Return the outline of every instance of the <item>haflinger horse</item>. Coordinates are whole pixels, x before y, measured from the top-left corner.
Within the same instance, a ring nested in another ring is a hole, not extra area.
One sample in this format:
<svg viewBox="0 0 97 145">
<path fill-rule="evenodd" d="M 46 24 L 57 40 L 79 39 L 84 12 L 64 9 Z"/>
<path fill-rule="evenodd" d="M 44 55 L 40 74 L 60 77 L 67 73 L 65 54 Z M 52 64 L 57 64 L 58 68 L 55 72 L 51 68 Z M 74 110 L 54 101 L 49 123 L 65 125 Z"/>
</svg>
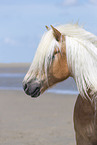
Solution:
<svg viewBox="0 0 97 145">
<path fill-rule="evenodd" d="M 37 97 L 41 94 L 48 88 L 59 82 L 63 81 L 69 77 L 73 77 L 76 83 L 79 93 L 79 94 L 76 101 L 74 109 L 74 126 L 76 138 L 76 144 L 79 145 L 97 145 L 97 37 L 91 33 L 85 30 L 81 27 L 76 24 L 68 24 L 64 25 L 60 25 L 56 27 L 51 26 L 51 28 L 47 27 L 48 31 L 44 34 L 36 52 L 33 62 L 30 68 L 23 81 L 23 87 L 26 94 L 31 96 L 33 97 Z"/>
</svg>

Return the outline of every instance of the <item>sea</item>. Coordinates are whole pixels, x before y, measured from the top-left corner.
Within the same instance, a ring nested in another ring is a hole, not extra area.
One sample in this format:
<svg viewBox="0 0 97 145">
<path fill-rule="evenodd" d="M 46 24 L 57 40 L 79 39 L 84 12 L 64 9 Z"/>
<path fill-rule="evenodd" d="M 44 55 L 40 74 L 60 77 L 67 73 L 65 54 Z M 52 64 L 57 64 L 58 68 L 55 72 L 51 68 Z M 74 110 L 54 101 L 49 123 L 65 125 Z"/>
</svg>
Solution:
<svg viewBox="0 0 97 145">
<path fill-rule="evenodd" d="M 22 83 L 24 77 L 29 67 L 29 65 L 24 67 L 18 66 L 20 67 L 16 66 L 16 67 L 12 65 L 10 66 L 9 64 L 6 68 L 6 65 L 2 67 L 0 67 L 0 90 L 23 90 Z M 47 90 L 48 93 L 65 94 L 78 94 L 77 88 L 75 83 L 73 79 L 74 78 L 68 78 L 68 79 L 62 82 L 57 84 L 53 87 Z"/>
</svg>

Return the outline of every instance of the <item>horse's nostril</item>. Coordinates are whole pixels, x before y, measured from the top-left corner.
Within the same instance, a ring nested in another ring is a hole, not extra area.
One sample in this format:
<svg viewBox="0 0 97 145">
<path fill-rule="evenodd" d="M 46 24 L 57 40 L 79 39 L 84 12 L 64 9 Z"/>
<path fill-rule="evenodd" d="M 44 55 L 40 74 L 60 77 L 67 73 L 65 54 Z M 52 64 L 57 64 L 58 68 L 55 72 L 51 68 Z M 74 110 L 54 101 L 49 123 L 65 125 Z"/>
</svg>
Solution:
<svg viewBox="0 0 97 145">
<path fill-rule="evenodd" d="M 26 94 L 29 95 L 30 95 L 29 92 L 29 85 L 25 83 L 24 85 L 23 83 L 23 88 Z"/>
<path fill-rule="evenodd" d="M 27 84 L 26 83 L 24 84 L 23 85 L 24 92 L 27 88 Z"/>
</svg>

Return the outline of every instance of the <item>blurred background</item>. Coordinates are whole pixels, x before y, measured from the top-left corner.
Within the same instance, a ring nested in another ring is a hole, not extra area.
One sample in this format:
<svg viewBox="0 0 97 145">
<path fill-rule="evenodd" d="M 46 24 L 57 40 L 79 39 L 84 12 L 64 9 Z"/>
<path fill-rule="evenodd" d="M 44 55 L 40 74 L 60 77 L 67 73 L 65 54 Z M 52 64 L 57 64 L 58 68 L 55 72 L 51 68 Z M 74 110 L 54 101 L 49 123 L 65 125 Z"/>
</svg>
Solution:
<svg viewBox="0 0 97 145">
<path fill-rule="evenodd" d="M 97 35 L 97 0 L 51 0 L 47 1 L 43 0 L 16 0 L 18 1 L 10 0 L 0 0 L 0 63 L 9 63 L 28 62 L 26 63 L 32 62 L 34 55 L 40 40 L 43 34 L 46 30 L 45 25 L 46 25 L 50 26 L 51 24 L 55 26 L 60 24 L 71 23 L 71 22 L 75 23 L 79 20 L 79 24 L 84 26 L 85 29 Z"/>
</svg>

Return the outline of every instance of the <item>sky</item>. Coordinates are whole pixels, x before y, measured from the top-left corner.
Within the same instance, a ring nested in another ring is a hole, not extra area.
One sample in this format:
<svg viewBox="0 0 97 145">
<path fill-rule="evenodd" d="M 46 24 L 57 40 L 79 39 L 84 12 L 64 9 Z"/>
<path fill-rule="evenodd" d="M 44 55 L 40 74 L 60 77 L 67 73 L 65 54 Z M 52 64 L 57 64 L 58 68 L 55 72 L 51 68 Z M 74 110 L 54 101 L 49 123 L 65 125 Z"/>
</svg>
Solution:
<svg viewBox="0 0 97 145">
<path fill-rule="evenodd" d="M 46 0 L 16 0 L 18 1 L 10 0 L 0 0 L 0 63 L 27 62 L 32 62 L 34 56 L 39 43 L 41 38 L 43 34 L 46 30 L 45 25 L 49 26 L 51 25 L 56 26 L 60 24 L 64 24 L 71 23 L 71 22 L 75 23 L 78 21 L 80 25 L 83 25 L 86 30 L 91 32 L 97 35 L 97 0 Z"/>
</svg>

